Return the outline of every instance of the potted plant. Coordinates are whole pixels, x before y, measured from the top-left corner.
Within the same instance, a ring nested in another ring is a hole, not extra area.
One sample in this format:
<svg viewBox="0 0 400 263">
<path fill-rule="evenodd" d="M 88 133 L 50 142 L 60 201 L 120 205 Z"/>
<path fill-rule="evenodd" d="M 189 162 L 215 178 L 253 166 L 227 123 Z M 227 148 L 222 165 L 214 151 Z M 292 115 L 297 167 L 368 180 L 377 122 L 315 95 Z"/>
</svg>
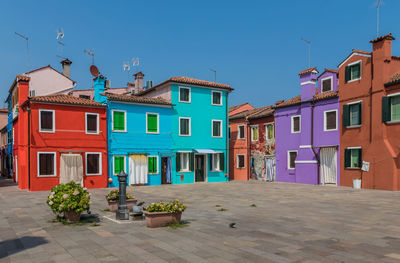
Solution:
<svg viewBox="0 0 400 263">
<path fill-rule="evenodd" d="M 51 189 L 51 193 L 48 195 L 47 202 L 54 214 L 58 216 L 63 215 L 67 222 L 78 222 L 80 219 L 80 215 L 84 210 L 89 211 L 90 207 L 90 194 L 87 190 L 80 185 L 74 182 L 70 182 L 66 184 L 60 184 L 56 186 Z"/>
<path fill-rule="evenodd" d="M 157 203 L 153 203 L 145 209 L 144 214 L 145 214 L 146 222 L 147 226 L 151 228 L 166 226 L 170 223 L 180 223 L 182 213 L 186 208 L 184 204 L 179 202 L 179 200 L 175 200 L 174 202 L 166 203 L 161 202 Z"/>
<path fill-rule="evenodd" d="M 109 210 L 112 212 L 116 212 L 118 208 L 119 194 L 119 190 L 117 189 L 113 190 L 112 190 L 105 196 L 109 206 Z M 135 206 L 137 202 L 137 198 L 136 200 L 131 194 L 127 193 L 126 194 L 126 201 L 128 209 L 131 211 L 133 210 L 133 206 Z"/>
</svg>

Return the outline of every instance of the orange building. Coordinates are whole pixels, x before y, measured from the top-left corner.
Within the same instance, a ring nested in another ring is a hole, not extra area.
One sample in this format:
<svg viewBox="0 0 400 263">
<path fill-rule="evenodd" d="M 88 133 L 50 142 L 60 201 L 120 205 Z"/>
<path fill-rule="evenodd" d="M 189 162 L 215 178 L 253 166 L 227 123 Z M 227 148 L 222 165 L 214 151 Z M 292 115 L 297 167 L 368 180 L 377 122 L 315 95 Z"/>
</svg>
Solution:
<svg viewBox="0 0 400 263">
<path fill-rule="evenodd" d="M 400 190 L 400 135 L 400 57 L 391 55 L 391 43 L 394 38 L 391 33 L 371 40 L 373 52 L 354 50 L 339 66 L 339 92 L 340 106 L 342 110 L 342 119 L 340 130 L 340 143 L 342 151 L 340 155 L 340 164 L 341 186 L 353 186 L 353 179 L 361 179 L 362 188 L 393 190 Z M 364 164 L 365 169 L 361 169 Z"/>
<path fill-rule="evenodd" d="M 229 116 L 239 113 L 243 111 L 254 109 L 254 107 L 248 103 L 244 103 L 242 104 L 229 107 Z"/>
</svg>

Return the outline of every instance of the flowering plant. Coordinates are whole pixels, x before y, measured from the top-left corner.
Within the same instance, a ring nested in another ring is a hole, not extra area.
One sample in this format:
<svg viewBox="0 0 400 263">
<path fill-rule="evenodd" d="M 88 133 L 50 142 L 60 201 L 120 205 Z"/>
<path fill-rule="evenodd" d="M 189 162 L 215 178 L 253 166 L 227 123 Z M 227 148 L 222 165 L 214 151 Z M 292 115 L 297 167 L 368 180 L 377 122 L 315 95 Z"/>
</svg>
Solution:
<svg viewBox="0 0 400 263">
<path fill-rule="evenodd" d="M 174 202 L 166 203 L 161 202 L 157 203 L 153 203 L 146 208 L 145 210 L 149 212 L 167 212 L 174 213 L 183 212 L 186 208 L 186 206 L 182 203 L 179 202 L 179 200 L 175 200 Z"/>
<path fill-rule="evenodd" d="M 105 196 L 108 202 L 109 201 L 118 201 L 119 199 L 119 191 L 117 188 L 116 190 L 112 190 L 106 195 Z M 133 199 L 133 196 L 128 193 L 126 193 L 126 199 Z"/>
<path fill-rule="evenodd" d="M 55 214 L 58 214 L 64 212 L 70 211 L 74 211 L 78 213 L 85 211 L 89 211 L 90 207 L 90 194 L 87 190 L 80 185 L 74 182 L 70 182 L 66 184 L 60 184 L 52 188 L 50 193 L 47 199 L 47 203 Z"/>
</svg>

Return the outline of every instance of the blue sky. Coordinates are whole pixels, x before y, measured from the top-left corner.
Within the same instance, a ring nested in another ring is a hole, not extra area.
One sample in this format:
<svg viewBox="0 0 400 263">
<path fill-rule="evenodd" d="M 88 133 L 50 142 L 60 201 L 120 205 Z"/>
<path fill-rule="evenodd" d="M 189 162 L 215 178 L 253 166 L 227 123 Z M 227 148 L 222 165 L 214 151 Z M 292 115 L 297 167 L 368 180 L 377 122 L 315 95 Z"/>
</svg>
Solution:
<svg viewBox="0 0 400 263">
<path fill-rule="evenodd" d="M 145 73 L 145 79 L 159 83 L 173 76 L 185 76 L 213 81 L 214 76 L 210 68 L 217 70 L 217 82 L 229 84 L 235 89 L 230 98 L 230 105 L 248 102 L 257 107 L 273 104 L 276 100 L 292 98 L 300 93 L 297 73 L 307 67 L 307 47 L 300 37 L 311 40 L 311 64 L 321 71 L 325 68 L 335 68 L 348 55 L 352 48 L 370 51 L 371 47 L 368 41 L 376 37 L 376 0 L 343 0 L 329 1 L 325 0 L 239 1 L 212 0 L 192 1 L 158 0 L 147 1 L 2 1 L 1 6 L 2 13 L 0 29 L 0 99 L 4 100 L 15 75 L 27 71 L 25 42 L 14 34 L 15 31 L 28 36 L 30 40 L 30 69 L 50 64 L 61 71 L 60 59 L 56 55 L 62 54 L 56 39 L 56 28 L 63 28 L 65 33 L 63 55 L 72 61 L 72 79 L 78 82 L 78 88 L 90 88 L 92 79 L 89 70 L 91 61 L 83 49 L 93 49 L 95 53 L 95 62 L 101 73 L 111 80 L 112 87 L 124 86 L 134 78 L 122 70 L 122 63 L 133 57 L 141 58 L 139 69 Z M 390 32 L 400 39 L 400 0 L 384 0 L 380 13 L 381 34 Z M 392 53 L 400 56 L 400 40 L 392 42 Z"/>
</svg>

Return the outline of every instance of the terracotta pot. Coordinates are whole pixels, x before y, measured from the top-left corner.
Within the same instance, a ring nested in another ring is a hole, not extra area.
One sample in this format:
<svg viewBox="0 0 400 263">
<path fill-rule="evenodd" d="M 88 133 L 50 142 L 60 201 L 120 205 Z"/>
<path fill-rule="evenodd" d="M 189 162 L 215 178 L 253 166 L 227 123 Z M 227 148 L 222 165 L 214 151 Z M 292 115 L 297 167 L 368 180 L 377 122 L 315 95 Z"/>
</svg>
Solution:
<svg viewBox="0 0 400 263">
<path fill-rule="evenodd" d="M 109 209 L 112 212 L 116 212 L 118 209 L 118 200 L 114 200 L 116 201 L 108 201 Z M 133 205 L 134 207 L 137 203 L 137 199 L 129 199 L 125 202 L 127 203 L 127 208 L 130 210 L 128 211 L 133 211 Z"/>
<path fill-rule="evenodd" d="M 146 220 L 147 227 L 153 228 L 166 226 L 170 223 L 180 223 L 181 219 L 182 212 L 175 213 L 165 212 L 150 212 L 144 211 L 144 213 Z"/>
<path fill-rule="evenodd" d="M 78 213 L 74 211 L 65 211 L 64 214 L 64 216 L 67 222 L 72 223 L 78 222 L 80 221 L 80 217 L 81 213 Z"/>
</svg>

